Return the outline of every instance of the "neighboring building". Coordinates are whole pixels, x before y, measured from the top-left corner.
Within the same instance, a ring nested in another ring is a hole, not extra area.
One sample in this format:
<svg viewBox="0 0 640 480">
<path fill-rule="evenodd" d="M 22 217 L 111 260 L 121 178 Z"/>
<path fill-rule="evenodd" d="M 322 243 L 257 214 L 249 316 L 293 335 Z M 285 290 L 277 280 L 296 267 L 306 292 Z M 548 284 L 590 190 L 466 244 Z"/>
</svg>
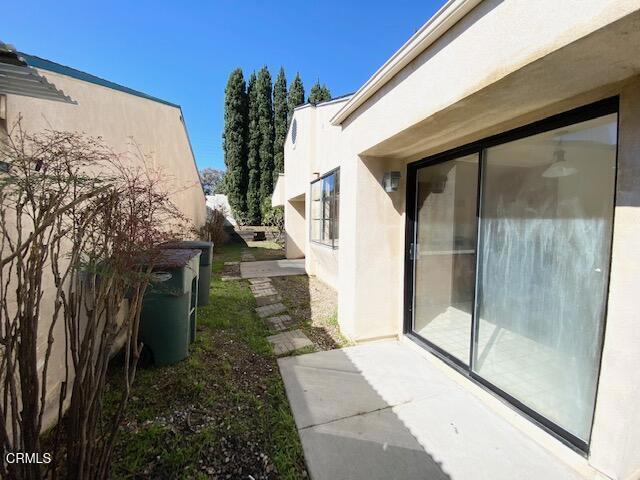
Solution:
<svg viewBox="0 0 640 480">
<path fill-rule="evenodd" d="M 208 211 L 216 210 L 220 210 L 225 216 L 225 226 L 237 226 L 237 222 L 233 216 L 231 208 L 226 194 L 216 194 L 212 195 L 206 195 L 206 204 Z"/>
<path fill-rule="evenodd" d="M 285 144 L 285 173 L 277 182 L 272 202 L 284 205 L 288 258 L 306 257 L 306 270 L 337 289 L 339 298 L 339 323 L 343 332 L 358 342 L 397 337 L 417 344 L 459 372 L 459 381 L 470 387 L 477 383 L 504 401 L 495 407 L 509 420 L 514 409 L 532 422 L 516 422 L 522 431 L 591 478 L 637 479 L 640 474 L 640 341 L 640 78 L 640 1 L 614 0 L 567 1 L 450 0 L 351 97 L 296 108 Z"/>
<path fill-rule="evenodd" d="M 4 44 L 0 45 L 0 133 L 6 135 L 21 116 L 22 129 L 32 134 L 47 130 L 77 132 L 100 138 L 117 153 L 131 153 L 126 157 L 131 161 L 142 161 L 138 153 L 143 152 L 153 167 L 167 173 L 167 190 L 176 192 L 172 199 L 181 212 L 197 226 L 204 222 L 206 214 L 205 198 L 180 107 L 176 105 L 83 72 L 43 59 L 22 53 L 18 54 Z M 56 400 L 60 382 L 64 377 L 64 348 L 54 348 L 48 374 L 50 401 Z M 52 317 L 52 289 L 45 288 L 41 311 L 43 321 Z M 47 345 L 48 324 L 40 326 L 41 336 L 38 354 L 43 355 Z M 54 421 L 58 403 L 50 402 L 45 421 L 46 425 Z M 55 334 L 62 339 L 64 322 L 58 322 Z M 16 74 L 14 80 L 3 73 Z M 54 346 L 64 345 L 57 342 Z"/>
</svg>

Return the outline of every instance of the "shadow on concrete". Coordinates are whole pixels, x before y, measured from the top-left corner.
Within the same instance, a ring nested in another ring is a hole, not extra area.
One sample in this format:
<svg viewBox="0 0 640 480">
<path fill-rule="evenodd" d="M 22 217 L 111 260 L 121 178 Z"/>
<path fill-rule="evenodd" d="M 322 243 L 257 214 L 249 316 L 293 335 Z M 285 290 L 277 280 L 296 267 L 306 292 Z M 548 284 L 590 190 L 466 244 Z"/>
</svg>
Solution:
<svg viewBox="0 0 640 480">
<path fill-rule="evenodd" d="M 360 479 L 372 480 L 405 479 L 447 480 L 452 478 L 441 465 L 419 442 L 392 407 L 408 403 L 409 397 L 386 398 L 378 392 L 346 352 L 353 349 L 329 351 L 300 356 L 280 358 L 278 362 L 303 446 L 306 460 L 311 475 L 315 480 Z"/>
<path fill-rule="evenodd" d="M 544 447 L 521 429 L 523 425 L 507 410 L 499 412 L 498 402 L 479 389 L 456 379 L 434 359 L 429 359 L 404 342 L 385 341 L 279 359 L 278 363 L 301 439 L 310 473 L 315 480 L 344 479 L 506 480 L 522 479 L 579 480 L 590 477 L 582 467 L 575 471 L 566 461 L 568 450 L 558 442 L 545 438 Z M 576 469 L 580 463 L 570 462 Z"/>
</svg>

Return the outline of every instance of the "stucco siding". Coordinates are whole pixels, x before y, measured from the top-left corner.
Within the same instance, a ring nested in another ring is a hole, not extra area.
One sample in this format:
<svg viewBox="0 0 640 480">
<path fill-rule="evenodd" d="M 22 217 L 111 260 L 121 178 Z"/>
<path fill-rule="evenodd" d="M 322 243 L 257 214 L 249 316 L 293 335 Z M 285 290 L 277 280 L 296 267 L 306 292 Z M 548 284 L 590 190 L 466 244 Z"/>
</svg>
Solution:
<svg viewBox="0 0 640 480">
<path fill-rule="evenodd" d="M 9 131 L 20 118 L 22 129 L 31 134 L 49 130 L 67 131 L 101 138 L 104 143 L 128 162 L 142 166 L 142 158 L 154 169 L 161 171 L 166 181 L 164 188 L 172 194 L 172 199 L 181 212 L 197 227 L 204 222 L 206 213 L 205 199 L 180 109 L 172 106 L 45 70 L 40 70 L 41 74 L 76 101 L 76 105 L 12 95 L 7 96 L 7 122 Z M 65 376 L 64 359 L 64 344 L 61 340 L 54 343 L 54 348 L 49 366 L 47 408 L 44 421 L 47 426 L 56 421 L 58 390 Z M 40 358 L 39 369 L 43 366 L 43 359 L 47 344 L 47 334 L 52 316 L 54 287 L 51 276 L 46 272 L 39 330 L 38 354 Z M 54 332 L 54 338 L 64 339 L 63 322 L 59 321 Z"/>
</svg>

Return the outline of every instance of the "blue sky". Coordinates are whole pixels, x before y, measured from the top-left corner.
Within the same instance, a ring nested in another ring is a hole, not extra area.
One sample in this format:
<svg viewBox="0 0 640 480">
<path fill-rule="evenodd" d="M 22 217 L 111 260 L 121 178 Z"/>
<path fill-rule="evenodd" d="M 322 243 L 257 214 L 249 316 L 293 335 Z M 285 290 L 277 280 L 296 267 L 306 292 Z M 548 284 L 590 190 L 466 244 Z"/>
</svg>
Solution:
<svg viewBox="0 0 640 480">
<path fill-rule="evenodd" d="M 290 1 L 183 1 L 113 0 L 97 2 L 63 0 L 44 2 L 35 1 L 9 2 L 3 6 L 3 18 L 12 20 L 1 25 L 0 40 L 13 44 L 20 50 L 76 68 L 181 105 L 184 113 L 199 167 L 224 168 L 221 144 L 224 88 L 229 72 L 236 67 L 242 67 L 246 75 L 266 64 L 274 77 L 280 66 L 284 66 L 289 82 L 299 70 L 307 93 L 316 79 L 327 84 L 335 97 L 354 91 L 443 4 L 444 0 L 351 1 L 345 0 L 319 2 L 306 0 Z"/>
</svg>

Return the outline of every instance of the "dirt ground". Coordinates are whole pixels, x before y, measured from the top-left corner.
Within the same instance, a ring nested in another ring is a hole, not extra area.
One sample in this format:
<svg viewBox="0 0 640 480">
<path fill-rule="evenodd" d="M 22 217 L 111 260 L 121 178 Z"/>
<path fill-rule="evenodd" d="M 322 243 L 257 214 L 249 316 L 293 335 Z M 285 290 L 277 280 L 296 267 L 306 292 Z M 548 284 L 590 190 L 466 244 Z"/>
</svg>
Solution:
<svg viewBox="0 0 640 480">
<path fill-rule="evenodd" d="M 320 350 L 326 350 L 340 348 L 349 344 L 348 340 L 340 333 L 337 321 L 337 294 L 333 289 L 316 278 L 302 275 L 300 276 L 272 277 L 272 283 L 281 295 L 290 315 L 299 322 L 301 328 Z"/>
</svg>

